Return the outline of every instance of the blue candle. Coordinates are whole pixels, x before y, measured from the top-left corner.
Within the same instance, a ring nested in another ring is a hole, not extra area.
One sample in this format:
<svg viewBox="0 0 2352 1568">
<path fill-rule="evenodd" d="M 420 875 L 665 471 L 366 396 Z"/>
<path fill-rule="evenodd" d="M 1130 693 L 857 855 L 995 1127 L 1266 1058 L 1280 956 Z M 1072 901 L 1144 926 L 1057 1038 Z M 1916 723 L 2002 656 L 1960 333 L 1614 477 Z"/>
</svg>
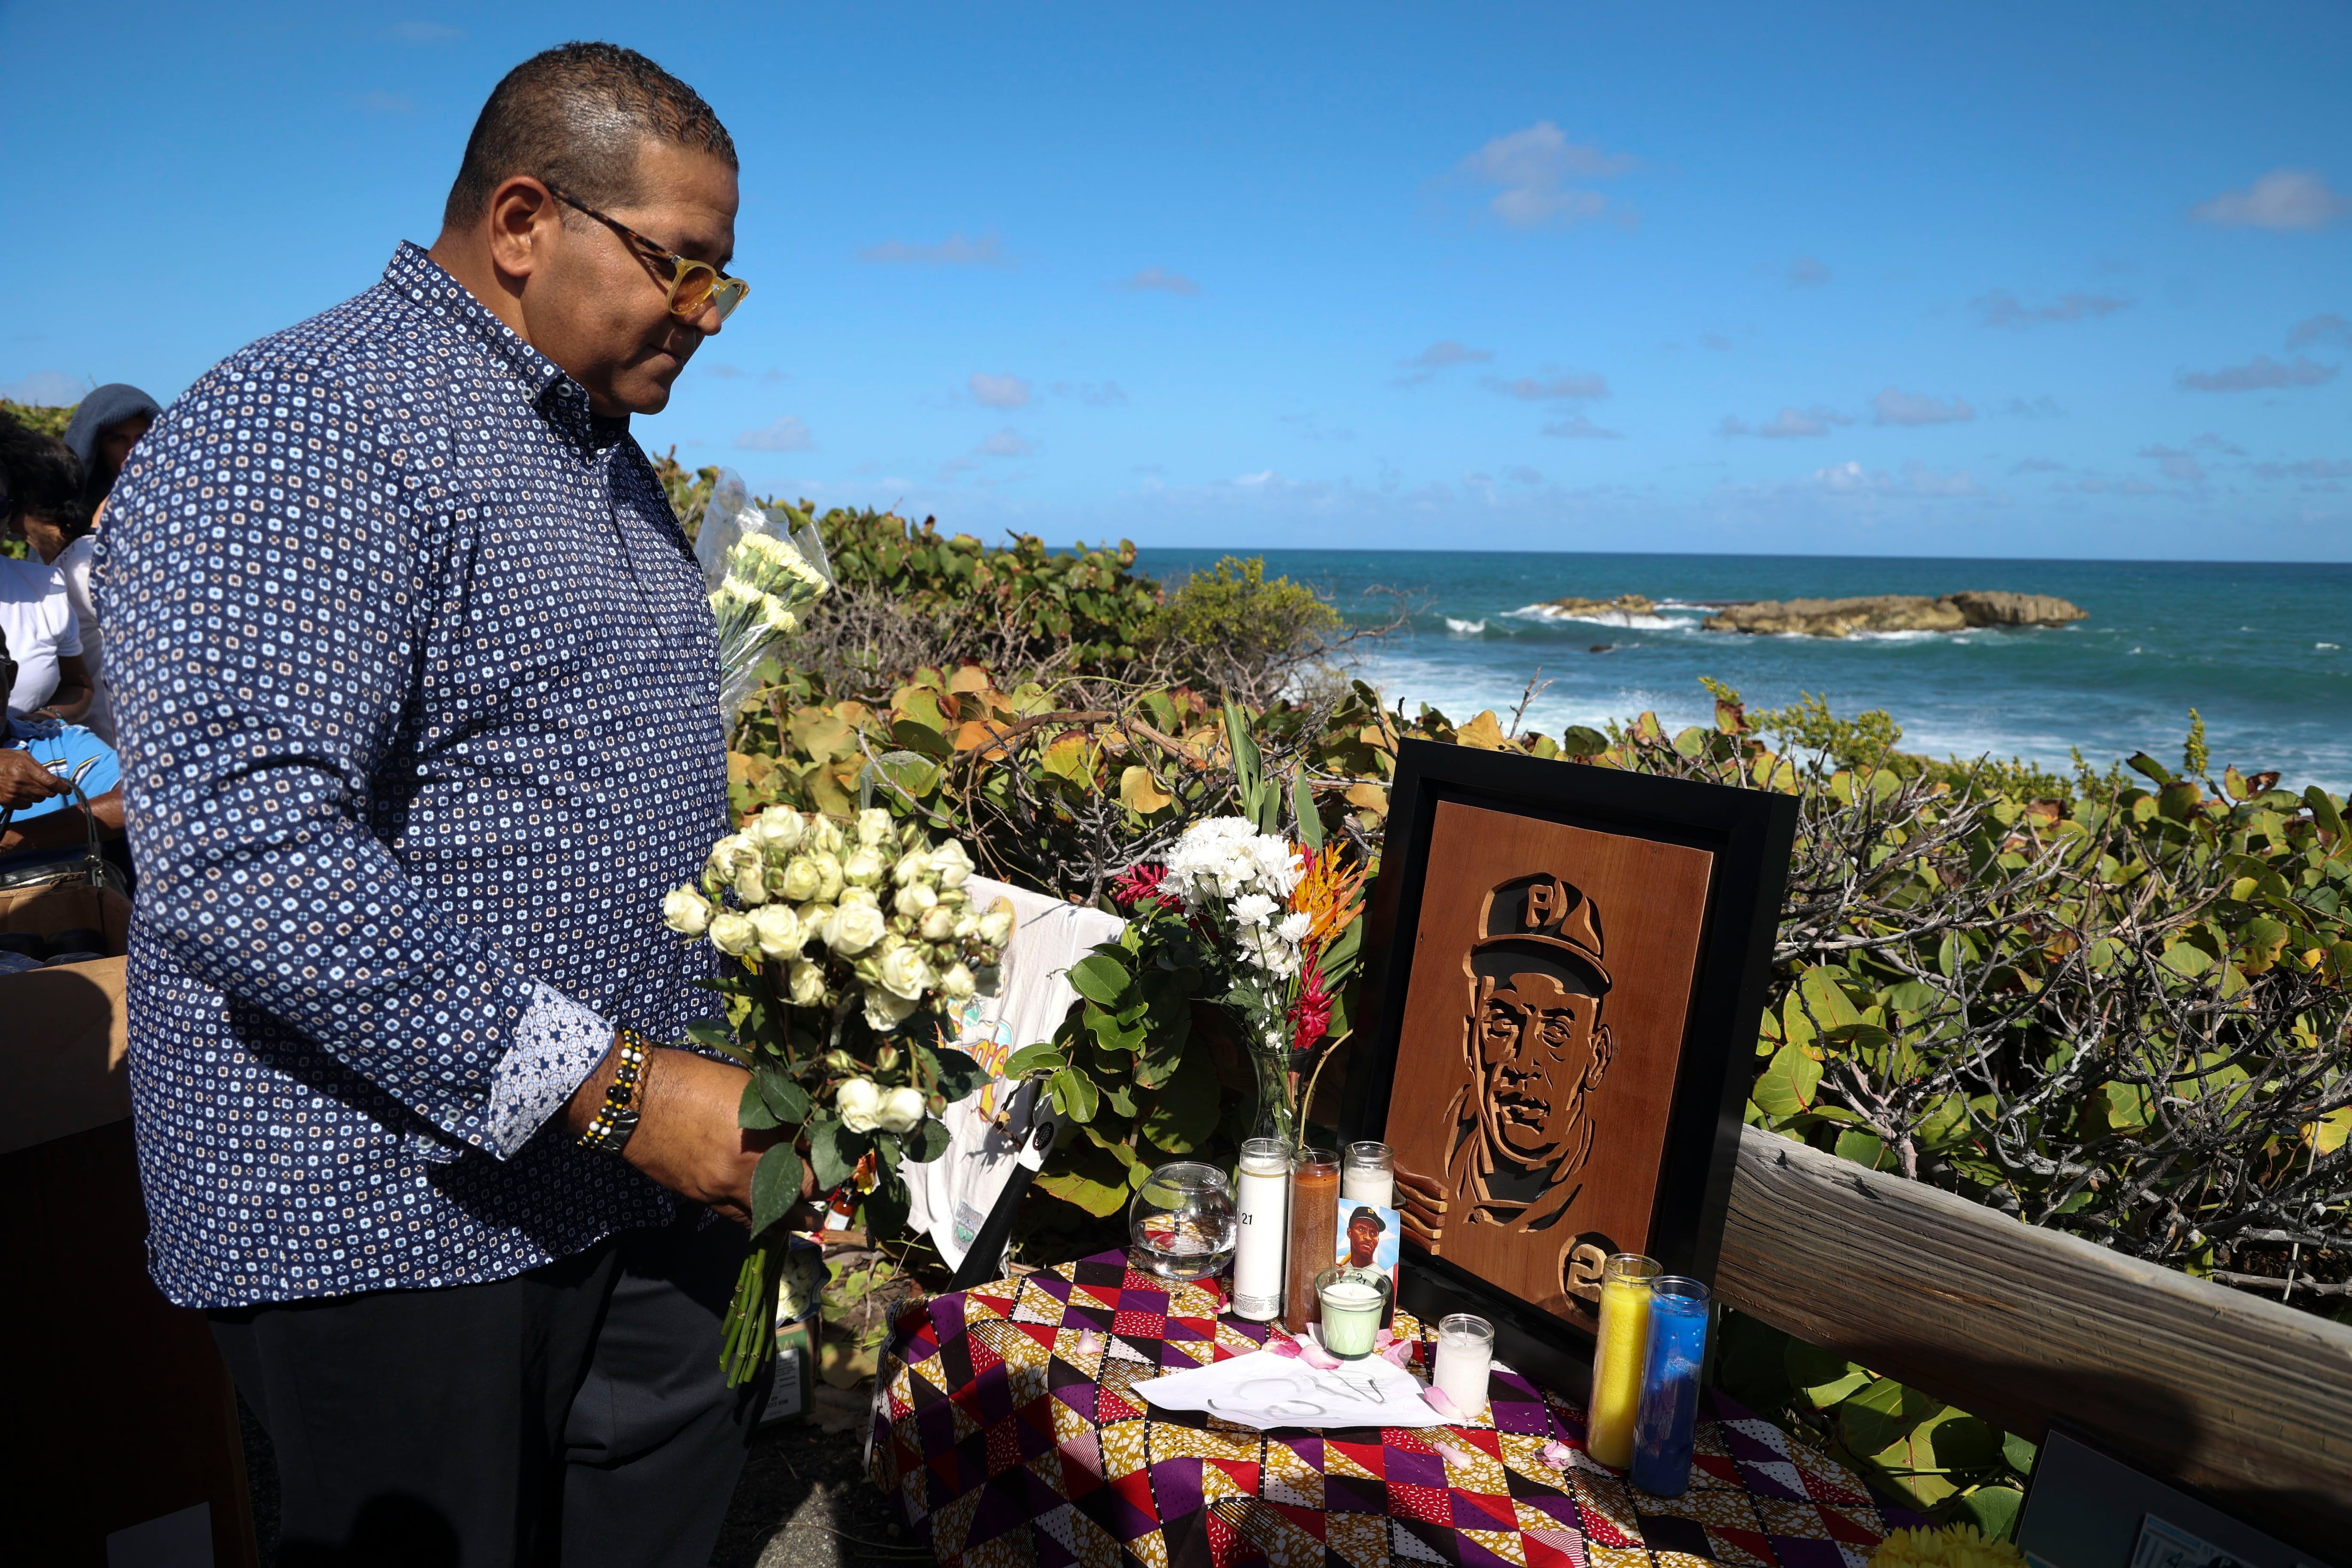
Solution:
<svg viewBox="0 0 2352 1568">
<path fill-rule="evenodd" d="M 1631 1478 L 1634 1486 L 1657 1497 L 1679 1497 L 1688 1487 L 1699 1389 L 1709 1321 L 1707 1287 L 1695 1279 L 1667 1275 L 1653 1282 L 1646 1363 L 1634 1437 Z"/>
</svg>

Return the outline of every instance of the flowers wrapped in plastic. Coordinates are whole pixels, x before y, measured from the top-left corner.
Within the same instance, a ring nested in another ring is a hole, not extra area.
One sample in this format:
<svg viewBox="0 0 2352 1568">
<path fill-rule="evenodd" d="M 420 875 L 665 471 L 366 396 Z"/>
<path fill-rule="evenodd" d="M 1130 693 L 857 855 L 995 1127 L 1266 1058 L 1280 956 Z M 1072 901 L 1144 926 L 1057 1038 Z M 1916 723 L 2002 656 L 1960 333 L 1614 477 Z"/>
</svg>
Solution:
<svg viewBox="0 0 2352 1568">
<path fill-rule="evenodd" d="M 758 687 L 760 666 L 779 639 L 799 628 L 802 612 L 833 587 L 831 566 L 814 521 L 799 510 L 782 504 L 762 508 L 752 503 L 739 475 L 722 469 L 705 510 L 696 546 L 718 626 L 721 718 L 730 721 Z"/>
<path fill-rule="evenodd" d="M 805 1167 L 821 1193 L 850 1184 L 870 1235 L 902 1227 L 909 1206 L 899 1166 L 938 1157 L 949 1141 L 939 1113 L 982 1084 L 986 1074 L 967 1055 L 937 1044 L 946 1015 L 978 991 L 992 988 L 1014 921 L 1009 900 L 979 908 L 971 895 L 971 858 L 960 842 L 935 843 L 879 808 L 861 811 L 848 822 L 775 805 L 711 847 L 697 883 L 672 890 L 664 900 L 664 921 L 681 939 L 707 941 L 729 960 L 714 985 L 726 999 L 726 1020 L 696 1026 L 693 1037 L 732 1056 L 751 1071 L 738 1113 L 742 1127 L 777 1139 L 762 1155 L 753 1179 L 752 1243 L 727 1321 L 723 1362 L 731 1382 L 748 1381 L 771 1350 L 774 1274 L 789 1241 L 783 1217 L 802 1197 Z"/>
</svg>

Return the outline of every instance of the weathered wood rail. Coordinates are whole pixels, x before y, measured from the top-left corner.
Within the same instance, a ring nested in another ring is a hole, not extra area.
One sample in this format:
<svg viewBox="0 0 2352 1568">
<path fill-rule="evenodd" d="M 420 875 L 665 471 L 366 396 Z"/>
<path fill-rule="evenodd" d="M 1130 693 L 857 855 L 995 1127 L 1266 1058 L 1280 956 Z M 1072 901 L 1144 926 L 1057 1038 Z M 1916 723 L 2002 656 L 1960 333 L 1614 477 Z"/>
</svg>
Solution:
<svg viewBox="0 0 2352 1568">
<path fill-rule="evenodd" d="M 2352 1328 L 2029 1225 L 1929 1186 L 1885 1175 L 1748 1127 L 1744 1132 L 1717 1274 L 1720 1300 L 1769 1323 L 2036 1441 L 2055 1424 L 2336 1563 L 2352 1540 Z"/>
</svg>

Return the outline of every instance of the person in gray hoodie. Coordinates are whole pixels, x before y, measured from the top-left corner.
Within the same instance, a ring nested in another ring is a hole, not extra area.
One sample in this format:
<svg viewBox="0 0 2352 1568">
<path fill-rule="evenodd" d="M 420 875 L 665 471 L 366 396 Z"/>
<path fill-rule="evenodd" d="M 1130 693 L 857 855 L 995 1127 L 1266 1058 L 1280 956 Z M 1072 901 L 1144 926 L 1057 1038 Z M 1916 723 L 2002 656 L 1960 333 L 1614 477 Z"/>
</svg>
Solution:
<svg viewBox="0 0 2352 1568">
<path fill-rule="evenodd" d="M 62 438 L 80 463 L 84 479 L 83 503 L 94 514 L 111 488 L 131 450 L 161 412 L 160 405 L 142 390 L 126 384 L 110 384 L 97 388 L 79 402 Z"/>
</svg>

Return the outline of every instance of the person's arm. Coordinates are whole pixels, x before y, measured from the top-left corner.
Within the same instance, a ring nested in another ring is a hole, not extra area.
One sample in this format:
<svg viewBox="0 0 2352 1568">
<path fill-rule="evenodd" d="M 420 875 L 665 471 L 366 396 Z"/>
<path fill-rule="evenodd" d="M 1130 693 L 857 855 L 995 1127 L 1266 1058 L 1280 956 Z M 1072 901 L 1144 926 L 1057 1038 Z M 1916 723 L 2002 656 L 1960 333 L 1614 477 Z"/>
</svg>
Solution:
<svg viewBox="0 0 2352 1568">
<path fill-rule="evenodd" d="M 623 1151 L 623 1157 L 661 1185 L 748 1226 L 751 1176 L 761 1155 L 781 1134 L 745 1131 L 737 1120 L 747 1073 L 741 1068 L 685 1050 L 657 1049 L 651 1051 L 640 1101 L 640 1122 Z M 595 1117 L 619 1063 L 610 1049 L 567 1101 L 562 1119 L 572 1137 L 583 1135 Z"/>
<path fill-rule="evenodd" d="M 417 652 L 434 612 L 464 579 L 442 520 L 374 436 L 376 419 L 312 367 L 239 364 L 191 389 L 188 416 L 157 437 L 164 446 L 116 491 L 109 514 L 108 658 L 124 754 L 137 760 L 126 782 L 128 817 L 139 843 L 141 921 L 188 973 L 269 1018 L 303 1047 L 333 1058 L 453 1139 L 508 1158 L 563 1105 L 609 1047 L 614 1022 L 539 981 L 416 884 L 368 822 L 372 801 L 397 785 Z M 305 393 L 257 417 L 252 387 L 299 380 Z"/>
<path fill-rule="evenodd" d="M 94 688 L 83 658 L 79 652 L 58 656 L 58 682 L 49 700 L 32 716 L 37 718 L 51 718 L 66 723 L 79 723 L 87 714 L 94 698 Z"/>
<path fill-rule="evenodd" d="M 121 838 L 123 829 L 121 790 L 118 787 L 90 800 L 88 816 L 79 805 L 65 806 L 23 822 L 12 822 L 0 831 L 0 856 L 22 851 L 83 845 L 89 841 L 89 821 L 95 818 L 100 839 Z"/>
<path fill-rule="evenodd" d="M 69 784 L 21 747 L 0 748 L 0 808 L 23 809 L 68 792 Z"/>
</svg>

